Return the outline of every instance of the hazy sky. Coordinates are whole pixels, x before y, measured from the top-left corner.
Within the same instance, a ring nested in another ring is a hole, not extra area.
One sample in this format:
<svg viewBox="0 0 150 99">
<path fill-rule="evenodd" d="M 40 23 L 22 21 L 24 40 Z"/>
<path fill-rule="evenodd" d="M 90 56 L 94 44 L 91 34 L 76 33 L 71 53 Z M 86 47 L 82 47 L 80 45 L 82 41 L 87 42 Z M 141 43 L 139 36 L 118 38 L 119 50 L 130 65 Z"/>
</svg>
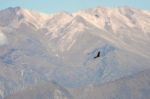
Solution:
<svg viewBox="0 0 150 99">
<path fill-rule="evenodd" d="M 0 9 L 3 9 L 9 7 L 21 6 L 21 7 L 35 10 L 45 12 L 51 12 L 68 11 L 73 12 L 78 10 L 83 9 L 94 7 L 101 6 L 113 7 L 120 6 L 128 6 L 136 8 L 146 9 L 150 10 L 150 0 L 0 0 Z"/>
</svg>

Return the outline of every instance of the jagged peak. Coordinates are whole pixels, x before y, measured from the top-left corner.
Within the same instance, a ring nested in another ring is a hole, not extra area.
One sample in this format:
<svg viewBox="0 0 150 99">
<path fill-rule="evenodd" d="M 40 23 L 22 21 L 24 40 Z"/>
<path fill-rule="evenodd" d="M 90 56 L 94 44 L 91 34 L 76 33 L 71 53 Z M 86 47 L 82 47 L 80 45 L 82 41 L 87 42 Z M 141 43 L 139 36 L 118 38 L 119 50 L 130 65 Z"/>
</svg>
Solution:
<svg viewBox="0 0 150 99">
<path fill-rule="evenodd" d="M 54 17 L 60 17 L 58 16 L 65 17 L 73 17 L 72 13 L 71 13 L 64 11 L 62 12 L 57 12 L 49 15 L 52 15 Z"/>
<path fill-rule="evenodd" d="M 4 9 L 0 11 L 0 18 L 3 20 L 0 20 L 1 22 L 0 24 L 3 26 L 5 26 L 9 25 L 13 22 L 17 23 L 15 24 L 19 23 L 19 24 L 23 22 L 28 23 L 34 24 L 36 27 L 39 27 L 44 24 L 44 21 L 49 19 L 50 17 L 50 15 L 42 13 L 41 13 L 34 11 L 26 9 L 19 7 L 10 7 L 5 9 Z"/>
<path fill-rule="evenodd" d="M 51 14 L 40 13 L 35 11 L 30 10 L 19 7 L 10 7 L 1 11 L 0 12 L 0 17 L 2 20 L 4 24 L 7 22 L 8 25 L 13 19 L 21 20 L 29 22 L 33 24 L 37 25 L 37 27 L 45 26 L 45 24 L 47 25 L 52 22 L 56 22 L 58 19 L 59 24 L 67 23 L 73 19 L 73 20 L 78 22 L 80 23 L 86 21 L 87 21 L 102 29 L 109 23 L 111 23 L 112 20 L 114 24 L 111 25 L 115 28 L 116 27 L 120 28 L 121 25 L 120 24 L 124 25 L 124 26 L 128 24 L 129 26 L 133 27 L 138 26 L 136 27 L 141 27 L 134 21 L 141 21 L 134 18 L 131 17 L 138 16 L 135 18 L 137 18 L 143 15 L 143 10 L 139 10 L 135 8 L 127 7 L 129 6 L 117 7 L 103 7 L 99 6 L 101 7 L 92 8 L 84 10 L 74 13 L 65 12 L 65 11 L 57 13 Z M 145 15 L 149 16 L 150 14 L 149 12 L 144 12 Z M 145 20 L 144 18 L 143 20 Z"/>
<path fill-rule="evenodd" d="M 78 15 L 77 15 L 72 19 L 78 22 L 81 22 L 86 20 L 82 17 L 83 16 Z"/>
<path fill-rule="evenodd" d="M 25 11 L 25 9 L 20 7 L 10 7 L 5 9 L 4 8 L 1 12 L 2 14 L 2 12 L 14 14 L 20 13 L 24 11 Z"/>
<path fill-rule="evenodd" d="M 17 11 L 22 10 L 20 9 L 24 9 L 22 8 L 18 6 L 19 7 L 9 7 L 5 9 L 4 10 Z"/>
<path fill-rule="evenodd" d="M 0 11 L 0 13 L 4 14 L 2 13 L 10 14 L 21 15 L 28 16 L 29 14 L 36 15 L 51 16 L 49 14 L 43 13 L 29 9 L 27 9 L 20 7 L 11 7 L 4 9 Z"/>
</svg>

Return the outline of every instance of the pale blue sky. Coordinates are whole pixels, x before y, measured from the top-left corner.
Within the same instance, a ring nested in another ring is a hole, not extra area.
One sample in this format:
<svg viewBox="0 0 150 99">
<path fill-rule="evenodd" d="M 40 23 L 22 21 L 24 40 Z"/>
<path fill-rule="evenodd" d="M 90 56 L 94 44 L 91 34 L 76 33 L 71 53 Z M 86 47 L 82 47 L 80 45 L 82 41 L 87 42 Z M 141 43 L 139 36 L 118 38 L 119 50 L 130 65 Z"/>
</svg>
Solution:
<svg viewBox="0 0 150 99">
<path fill-rule="evenodd" d="M 8 7 L 12 7 L 19 6 L 25 8 L 31 9 L 43 12 L 54 12 L 67 11 L 72 12 L 77 11 L 81 9 L 92 8 L 92 7 L 103 6 L 111 7 L 124 6 L 129 6 L 131 7 L 145 9 L 150 10 L 150 0 L 0 0 L 0 9 L 4 9 Z"/>
</svg>

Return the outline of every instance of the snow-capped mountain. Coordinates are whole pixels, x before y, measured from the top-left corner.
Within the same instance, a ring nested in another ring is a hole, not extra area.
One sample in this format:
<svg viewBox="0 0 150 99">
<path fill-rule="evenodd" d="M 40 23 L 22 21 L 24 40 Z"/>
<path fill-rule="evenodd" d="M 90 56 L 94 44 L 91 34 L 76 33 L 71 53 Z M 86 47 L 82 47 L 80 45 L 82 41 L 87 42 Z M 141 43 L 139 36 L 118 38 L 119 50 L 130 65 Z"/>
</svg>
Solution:
<svg viewBox="0 0 150 99">
<path fill-rule="evenodd" d="M 85 93 L 92 92 L 89 97 L 98 97 L 93 99 L 110 99 L 116 99 L 116 96 L 111 96 L 110 94 L 119 94 L 117 88 L 115 93 L 112 91 L 107 93 L 108 88 L 106 87 L 105 95 L 109 94 L 106 98 L 98 93 L 95 93 L 96 90 L 101 90 L 102 85 L 107 86 L 107 84 L 112 87 L 125 78 L 130 79 L 134 79 L 132 76 L 136 76 L 135 79 L 141 83 L 147 81 L 146 77 L 142 79 L 141 78 L 140 74 L 150 69 L 150 52 L 149 54 L 150 46 L 150 11 L 130 8 L 126 7 L 110 8 L 99 7 L 85 10 L 73 13 L 64 12 L 51 14 L 42 13 L 17 7 L 15 8 L 8 8 L 0 11 L 0 82 L 0 99 L 6 98 L 7 99 L 18 99 L 22 97 L 26 99 L 37 99 L 39 93 L 41 93 L 40 89 L 44 87 L 43 92 L 48 91 L 46 94 L 42 93 L 39 97 L 44 97 L 41 99 L 47 99 L 48 97 L 51 99 L 87 99 L 87 94 Z M 129 99 L 135 94 L 128 94 L 131 96 L 123 97 L 127 94 L 123 94 L 124 90 L 122 88 L 122 94 L 118 97 L 122 99 Z M 150 85 L 147 83 L 143 85 L 150 89 Z M 48 86 L 53 86 L 51 90 L 47 89 L 46 86 Z M 55 91 L 59 91 L 61 95 L 55 94 Z M 78 98 L 78 92 L 83 95 Z M 113 89 L 124 86 L 122 85 L 115 87 Z M 144 99 L 137 95 L 138 99 Z M 145 93 L 149 93 L 149 90 L 146 90 Z M 135 88 L 130 85 L 130 89 Z M 26 96 L 31 93 L 33 93 L 33 95 Z M 100 53 L 99 57 L 95 58 Z M 129 80 L 133 83 L 134 80 Z M 144 89 L 144 86 L 139 88 Z M 56 85 L 52 82 L 58 83 Z M 108 84 L 110 83 L 116 83 L 114 84 Z"/>
</svg>

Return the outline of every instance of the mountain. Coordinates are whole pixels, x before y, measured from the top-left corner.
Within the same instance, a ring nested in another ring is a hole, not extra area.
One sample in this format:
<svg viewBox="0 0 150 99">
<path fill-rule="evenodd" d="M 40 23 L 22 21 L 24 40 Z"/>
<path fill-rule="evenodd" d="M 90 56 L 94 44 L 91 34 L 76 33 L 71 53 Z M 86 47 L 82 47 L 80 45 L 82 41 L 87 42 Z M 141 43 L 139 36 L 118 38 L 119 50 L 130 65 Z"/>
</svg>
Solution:
<svg viewBox="0 0 150 99">
<path fill-rule="evenodd" d="M 130 76 L 124 77 L 115 81 L 114 81 L 100 85 L 89 85 L 88 87 L 84 87 L 76 89 L 71 89 L 70 91 L 74 96 L 77 99 L 149 99 L 150 97 L 150 93 L 149 95 L 150 87 L 149 89 L 150 83 L 149 77 L 150 72 L 149 70 L 145 70 L 147 71 L 141 72 L 140 73 Z"/>
<path fill-rule="evenodd" d="M 19 98 L 26 99 L 71 99 L 73 98 L 68 91 L 61 87 L 62 86 L 57 85 L 57 83 L 53 82 L 52 83 L 48 83 L 40 84 L 37 86 L 31 86 L 31 88 L 27 88 L 24 90 L 19 91 L 16 93 L 6 97 L 5 99 L 21 99 Z"/>
<path fill-rule="evenodd" d="M 13 8 L 11 7 L 0 11 L 0 83 L 0 99 L 18 99 L 22 97 L 26 99 L 38 99 L 35 97 L 42 97 L 42 99 L 48 99 L 46 98 L 55 99 L 86 99 L 89 94 L 89 98 L 96 97 L 93 99 L 116 99 L 117 97 L 123 99 L 148 99 L 149 90 L 150 86 L 147 79 L 149 72 L 150 66 L 150 52 L 149 54 L 150 46 L 150 11 L 143 10 L 124 7 L 112 8 L 98 7 L 80 11 L 73 13 L 63 12 L 51 14 L 40 13 L 38 12 L 18 7 Z M 128 90 L 134 91 L 135 88 L 139 88 L 137 93 L 142 94 L 140 97 L 135 93 L 130 94 L 126 93 L 126 89 L 121 89 L 125 84 L 127 84 Z M 140 89 L 138 85 L 133 86 L 134 80 L 135 79 L 140 82 Z M 55 93 L 57 89 L 61 94 L 59 98 Z M 100 53 L 100 57 L 95 58 L 99 52 Z M 125 83 L 119 83 L 125 80 Z M 110 86 L 110 92 L 107 86 Z M 37 96 L 39 92 L 42 95 Z M 107 90 L 105 91 L 98 91 L 100 90 Z M 144 91 L 138 91 L 143 89 Z M 144 97 L 143 95 L 148 95 Z"/>
</svg>

